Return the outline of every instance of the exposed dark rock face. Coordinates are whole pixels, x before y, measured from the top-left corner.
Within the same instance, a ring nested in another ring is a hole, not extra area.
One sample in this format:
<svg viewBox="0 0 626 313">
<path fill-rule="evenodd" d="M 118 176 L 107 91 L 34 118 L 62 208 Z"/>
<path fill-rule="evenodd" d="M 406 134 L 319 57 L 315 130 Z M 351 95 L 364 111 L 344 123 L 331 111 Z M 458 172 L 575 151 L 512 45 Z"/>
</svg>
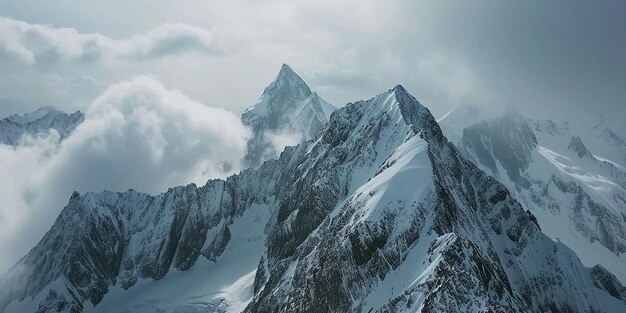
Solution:
<svg viewBox="0 0 626 313">
<path fill-rule="evenodd" d="M 516 310 L 530 310 L 523 302 L 513 297 L 513 291 L 508 282 L 506 275 L 502 268 L 494 267 L 490 261 L 481 255 L 480 250 L 476 245 L 465 239 L 452 235 L 431 244 L 428 251 L 442 258 L 441 262 L 437 264 L 434 270 L 433 279 L 427 281 L 423 284 L 413 287 L 391 301 L 385 306 L 379 309 L 378 312 L 400 312 L 411 310 L 417 300 L 417 295 L 429 294 L 423 302 L 422 312 L 463 311 L 473 311 L 477 302 L 485 303 L 490 312 L 510 312 L 512 308 Z"/>
<path fill-rule="evenodd" d="M 51 289 L 45 298 L 39 306 L 36 313 L 68 312 L 69 313 L 79 313 L 83 312 L 83 306 L 81 298 L 73 288 L 67 285 L 65 285 L 57 289 Z"/>
<path fill-rule="evenodd" d="M 626 289 L 615 277 L 615 276 L 602 267 L 598 265 L 591 268 L 591 276 L 593 280 L 595 286 L 601 289 L 606 291 L 614 297 L 620 299 L 626 299 Z"/>
<path fill-rule="evenodd" d="M 593 156 L 589 150 L 586 147 L 579 136 L 573 136 L 568 146 L 568 149 L 575 152 L 580 158 L 586 157 L 593 158 Z"/>
<path fill-rule="evenodd" d="M 527 121 L 520 114 L 513 112 L 509 112 L 501 118 L 488 122 L 483 122 L 467 128 L 463 130 L 462 147 L 468 149 L 468 152 L 474 155 L 481 164 L 485 164 L 492 172 L 497 173 L 498 169 L 496 163 L 497 162 L 505 169 L 508 175 L 513 181 L 518 182 L 522 181 L 521 172 L 527 168 L 531 158 L 531 153 L 537 145 L 537 139 Z"/>
</svg>

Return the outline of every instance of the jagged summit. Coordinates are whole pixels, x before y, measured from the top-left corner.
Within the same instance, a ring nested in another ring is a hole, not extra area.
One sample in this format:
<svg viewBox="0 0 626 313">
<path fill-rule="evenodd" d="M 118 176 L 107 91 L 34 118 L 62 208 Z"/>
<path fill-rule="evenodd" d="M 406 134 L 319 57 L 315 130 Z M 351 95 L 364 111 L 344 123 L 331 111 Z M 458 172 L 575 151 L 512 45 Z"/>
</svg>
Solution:
<svg viewBox="0 0 626 313">
<path fill-rule="evenodd" d="M 242 122 L 253 129 L 253 137 L 248 144 L 248 151 L 244 159 L 246 167 L 258 167 L 264 160 L 276 158 L 285 145 L 294 145 L 303 140 L 309 140 L 315 138 L 322 130 L 335 107 L 324 100 L 317 93 L 313 93 L 302 77 L 289 65 L 283 64 L 275 79 L 265 88 L 257 103 L 244 111 L 241 118 Z"/>
<path fill-rule="evenodd" d="M 463 129 L 462 146 L 467 152 L 476 157 L 481 164 L 485 164 L 493 174 L 503 170 L 510 176 L 513 181 L 519 181 L 521 173 L 528 167 L 531 159 L 531 155 L 537 145 L 537 139 L 528 121 L 520 114 L 512 110 L 508 110 L 498 119 L 481 122 Z M 486 138 L 490 139 L 488 143 Z M 502 159 L 498 160 L 502 155 Z"/>
<path fill-rule="evenodd" d="M 34 111 L 30 113 L 20 114 L 14 114 L 10 115 L 7 119 L 19 124 L 23 124 L 31 122 L 41 118 L 49 114 L 55 114 L 64 113 L 52 106 L 43 106 Z"/>
<path fill-rule="evenodd" d="M 347 106 L 357 107 L 363 111 L 363 120 L 367 120 L 371 123 L 381 123 L 381 119 L 385 120 L 389 119 L 395 122 L 397 128 L 400 120 L 404 122 L 403 124 L 409 128 L 414 135 L 420 133 L 422 137 L 431 139 L 437 141 L 447 141 L 435 119 L 427 108 L 423 105 L 401 85 L 398 85 L 366 101 L 359 101 L 355 103 L 348 104 Z"/>
<path fill-rule="evenodd" d="M 279 72 L 277 76 L 277 78 L 285 78 L 289 79 L 298 80 L 305 84 L 306 86 L 306 83 L 302 77 L 289 65 L 285 63 L 283 63 Z"/>
<path fill-rule="evenodd" d="M 283 63 L 274 81 L 275 85 L 283 86 L 279 83 L 284 82 L 291 83 L 292 88 L 294 86 L 301 87 L 306 95 L 310 95 L 312 91 L 309 89 L 308 85 L 301 75 L 294 70 L 289 64 Z"/>
<path fill-rule="evenodd" d="M 373 110 L 385 110 L 390 111 L 404 107 L 407 109 L 402 112 L 412 115 L 420 111 L 428 111 L 428 109 L 423 105 L 401 85 L 398 85 L 381 93 L 368 100 L 357 101 L 356 103 L 366 103 L 370 106 L 376 107 L 378 108 Z"/>
<path fill-rule="evenodd" d="M 423 105 L 401 85 L 398 85 L 391 90 L 399 104 L 401 110 L 405 118 L 410 120 L 408 122 L 420 125 L 422 124 L 426 124 L 431 127 L 436 127 L 437 132 L 441 132 L 437 124 L 429 110 Z"/>
<path fill-rule="evenodd" d="M 27 134 L 32 135 L 36 135 L 41 133 L 45 133 L 52 129 L 57 131 L 62 139 L 66 138 L 73 129 L 84 120 L 84 114 L 79 111 L 69 114 L 61 111 L 51 106 L 44 106 L 31 113 L 21 114 L 22 115 L 15 114 L 0 120 L 0 143 L 12 145 L 16 145 L 19 141 L 21 137 Z"/>
<path fill-rule="evenodd" d="M 283 64 L 272 85 L 271 83 L 269 87 L 274 87 L 278 88 L 282 87 L 301 88 L 304 96 L 309 96 L 312 92 L 306 82 L 291 66 L 287 64 Z M 268 91 L 268 88 L 265 89 Z"/>
<path fill-rule="evenodd" d="M 310 96 L 312 92 L 309 87 L 299 74 L 297 74 L 288 64 L 283 64 L 279 72 L 275 78 L 264 90 L 257 103 L 245 110 L 243 116 L 262 116 L 271 114 L 275 110 L 292 110 L 294 105 L 299 101 L 303 101 Z"/>
<path fill-rule="evenodd" d="M 391 91 L 396 92 L 402 94 L 409 94 L 407 90 L 400 84 L 399 84 L 392 88 Z"/>
<path fill-rule="evenodd" d="M 583 143 L 581 138 L 577 136 L 573 136 L 568 146 L 568 149 L 576 153 L 580 158 L 584 157 L 593 158 L 592 154 Z"/>
</svg>

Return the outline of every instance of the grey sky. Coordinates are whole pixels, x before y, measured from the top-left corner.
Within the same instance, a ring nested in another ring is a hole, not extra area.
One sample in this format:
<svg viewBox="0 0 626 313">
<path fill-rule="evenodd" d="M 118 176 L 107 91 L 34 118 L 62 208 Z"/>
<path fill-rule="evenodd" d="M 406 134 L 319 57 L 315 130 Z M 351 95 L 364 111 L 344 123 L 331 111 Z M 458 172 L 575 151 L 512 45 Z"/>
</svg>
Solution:
<svg viewBox="0 0 626 313">
<path fill-rule="evenodd" d="M 590 106 L 624 112 L 626 96 L 626 3 L 618 1 L 388 1 L 383 4 L 378 1 L 191 1 L 110 1 L 87 2 L 76 0 L 53 2 L 6 0 L 0 3 L 0 14 L 30 23 L 74 28 L 81 33 L 97 33 L 120 40 L 151 31 L 167 23 L 184 23 L 210 30 L 227 48 L 220 54 L 213 53 L 186 55 L 103 66 L 99 64 L 63 64 L 63 68 L 11 69 L 12 76 L 21 71 L 27 72 L 21 85 L 5 71 L 0 86 L 4 98 L 18 98 L 27 102 L 43 102 L 79 108 L 111 84 L 137 74 L 152 74 L 169 87 L 180 89 L 192 98 L 209 105 L 226 107 L 237 113 L 255 102 L 262 89 L 273 77 L 283 62 L 292 64 L 324 98 L 337 105 L 372 96 L 399 83 L 403 84 L 438 116 L 460 102 L 502 103 L 526 110 Z M 93 77 L 96 86 L 69 88 L 53 96 L 51 91 L 41 89 L 57 87 L 49 81 L 51 71 L 60 80 L 76 80 L 80 75 Z M 39 78 L 46 83 L 32 83 Z"/>
</svg>

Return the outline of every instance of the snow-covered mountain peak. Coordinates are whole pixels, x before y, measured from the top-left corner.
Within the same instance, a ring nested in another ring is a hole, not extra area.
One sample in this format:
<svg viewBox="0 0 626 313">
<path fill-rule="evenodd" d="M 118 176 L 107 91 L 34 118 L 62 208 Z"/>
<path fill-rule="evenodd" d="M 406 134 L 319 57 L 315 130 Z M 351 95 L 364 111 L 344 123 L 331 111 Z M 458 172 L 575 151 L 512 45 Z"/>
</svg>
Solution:
<svg viewBox="0 0 626 313">
<path fill-rule="evenodd" d="M 418 128 L 413 129 L 413 127 L 421 126 L 430 114 L 422 114 L 428 111 L 415 99 L 411 96 L 402 88 L 396 87 L 380 94 L 370 99 L 349 103 L 343 108 L 337 111 L 332 116 L 329 122 L 327 129 L 324 133 L 325 138 L 332 137 L 334 141 L 338 131 L 341 131 L 341 138 L 345 141 L 349 139 L 348 137 L 356 137 L 381 136 L 382 133 L 389 132 L 395 136 L 400 137 L 412 133 L 413 135 L 420 131 Z M 390 138 L 389 140 L 394 141 L 397 139 L 402 141 L 407 138 Z"/>
<path fill-rule="evenodd" d="M 466 151 L 488 167 L 492 172 L 496 173 L 503 170 L 510 176 L 513 181 L 520 179 L 520 173 L 528 167 L 531 159 L 531 155 L 538 143 L 537 139 L 530 125 L 524 116 L 514 111 L 509 110 L 498 119 L 480 122 L 463 130 L 462 144 L 465 149 L 471 149 L 471 151 Z M 493 156 L 508 156 L 500 160 L 496 160 Z"/>
<path fill-rule="evenodd" d="M 64 113 L 55 108 L 51 106 L 44 106 L 30 113 L 21 114 L 16 114 L 10 115 L 7 119 L 19 124 L 25 124 L 42 118 L 49 114 L 61 114 Z"/>
<path fill-rule="evenodd" d="M 393 94 L 405 119 L 409 122 L 415 124 L 422 124 L 427 121 L 431 124 L 436 124 L 434 118 L 428 109 L 424 106 L 414 97 L 401 85 L 397 85 L 397 86 L 390 90 Z M 437 124 L 437 130 L 439 127 Z"/>
<path fill-rule="evenodd" d="M 241 117 L 243 123 L 252 128 L 254 136 L 248 145 L 248 151 L 244 160 L 247 167 L 258 167 L 264 160 L 276 158 L 285 146 L 294 145 L 303 140 L 315 139 L 323 129 L 331 114 L 336 108 L 324 100 L 317 94 L 312 91 L 301 76 L 295 72 L 291 66 L 283 64 L 277 76 L 264 90 L 257 103 L 244 111 Z"/>
<path fill-rule="evenodd" d="M 400 84 L 399 84 L 390 90 L 393 91 L 394 93 L 403 94 L 409 94 L 404 87 Z"/>
<path fill-rule="evenodd" d="M 280 92 L 284 88 L 288 88 L 292 91 L 296 92 L 297 95 L 301 95 L 305 97 L 309 97 L 312 92 L 311 90 L 303 78 L 290 66 L 286 64 L 283 64 L 279 72 L 273 82 L 264 90 L 264 94 Z"/>
<path fill-rule="evenodd" d="M 242 119 L 245 117 L 248 119 L 257 115 L 263 116 L 270 115 L 277 110 L 292 110 L 296 109 L 296 105 L 309 97 L 312 93 L 309 87 L 299 74 L 297 74 L 288 64 L 283 64 L 279 72 L 275 78 L 264 90 L 257 103 L 245 110 Z"/>
<path fill-rule="evenodd" d="M 308 85 L 307 84 L 301 76 L 301 75 L 296 72 L 291 66 L 285 63 L 283 64 L 282 64 L 281 68 L 276 78 L 276 81 L 286 81 L 294 83 L 300 85 L 304 89 L 308 89 Z M 309 94 L 311 92 L 310 88 L 309 90 Z"/>
<path fill-rule="evenodd" d="M 369 100 L 364 100 L 348 104 L 348 106 L 365 106 L 364 110 L 368 111 L 370 116 L 384 112 L 392 116 L 402 117 L 406 124 L 419 124 L 424 119 L 429 120 L 433 118 L 427 108 L 422 105 L 418 100 L 406 91 L 401 85 L 397 85 L 397 86 L 377 95 Z"/>
<path fill-rule="evenodd" d="M 16 145 L 22 136 L 27 134 L 32 135 L 36 135 L 41 133 L 45 133 L 52 129 L 57 131 L 62 139 L 68 136 L 70 132 L 76 128 L 76 126 L 82 122 L 84 118 L 84 114 L 79 111 L 69 114 L 50 106 L 46 106 L 38 109 L 34 112 L 20 115 L 15 114 L 0 120 L 0 143 L 12 145 Z"/>
</svg>

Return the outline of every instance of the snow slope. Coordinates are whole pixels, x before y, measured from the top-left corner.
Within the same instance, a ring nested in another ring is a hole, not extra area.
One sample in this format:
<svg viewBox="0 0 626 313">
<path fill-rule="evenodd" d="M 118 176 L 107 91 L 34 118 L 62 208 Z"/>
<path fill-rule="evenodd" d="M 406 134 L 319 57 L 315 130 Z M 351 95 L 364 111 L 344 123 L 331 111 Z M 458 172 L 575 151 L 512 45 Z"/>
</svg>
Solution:
<svg viewBox="0 0 626 313">
<path fill-rule="evenodd" d="M 482 169 L 506 185 L 520 202 L 536 216 L 544 232 L 552 238 L 561 242 L 573 249 L 587 266 L 602 265 L 615 274 L 622 282 L 626 282 L 626 178 L 624 168 L 616 162 L 602 157 L 597 157 L 595 153 L 615 156 L 620 147 L 609 137 L 601 139 L 607 128 L 596 125 L 596 130 L 587 127 L 579 121 L 558 124 L 549 120 L 533 121 L 513 112 L 507 112 L 499 117 L 482 121 L 464 129 L 458 143 L 464 154 Z M 587 142 L 581 137 L 592 138 L 598 152 L 586 147 Z M 563 126 L 577 123 L 579 127 Z"/>
<path fill-rule="evenodd" d="M 288 64 L 283 64 L 276 78 L 266 87 L 257 103 L 244 111 L 241 117 L 243 123 L 252 128 L 253 137 L 248 144 L 248 150 L 244 160 L 248 167 L 257 167 L 265 160 L 277 158 L 285 146 L 294 145 L 302 141 L 316 138 L 323 129 L 331 114 L 336 108 L 322 99 L 319 95 L 312 91 L 303 79 Z"/>
</svg>

